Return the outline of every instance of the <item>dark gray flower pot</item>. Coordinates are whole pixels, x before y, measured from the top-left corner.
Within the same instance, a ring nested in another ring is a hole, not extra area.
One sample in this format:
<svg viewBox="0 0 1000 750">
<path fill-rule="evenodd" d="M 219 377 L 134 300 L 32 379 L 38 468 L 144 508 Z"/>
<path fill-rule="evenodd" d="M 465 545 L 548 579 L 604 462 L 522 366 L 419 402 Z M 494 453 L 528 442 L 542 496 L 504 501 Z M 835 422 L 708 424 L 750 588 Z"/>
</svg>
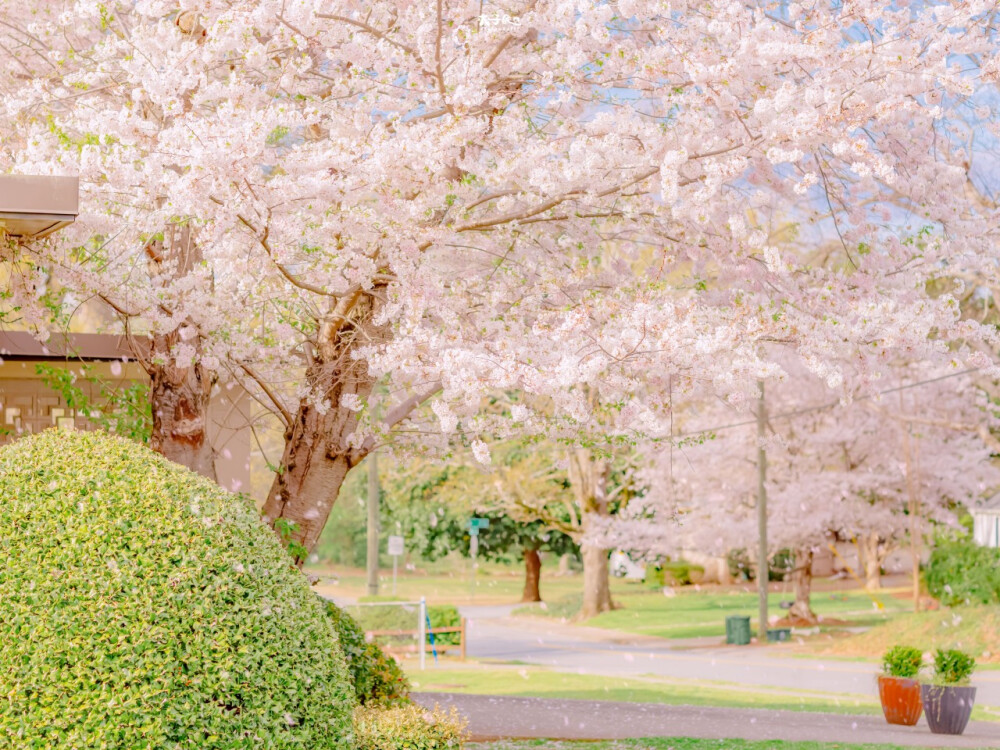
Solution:
<svg viewBox="0 0 1000 750">
<path fill-rule="evenodd" d="M 925 684 L 921 686 L 924 711 L 931 733 L 958 735 L 963 733 L 968 723 L 975 702 L 976 686 L 945 686 Z"/>
</svg>

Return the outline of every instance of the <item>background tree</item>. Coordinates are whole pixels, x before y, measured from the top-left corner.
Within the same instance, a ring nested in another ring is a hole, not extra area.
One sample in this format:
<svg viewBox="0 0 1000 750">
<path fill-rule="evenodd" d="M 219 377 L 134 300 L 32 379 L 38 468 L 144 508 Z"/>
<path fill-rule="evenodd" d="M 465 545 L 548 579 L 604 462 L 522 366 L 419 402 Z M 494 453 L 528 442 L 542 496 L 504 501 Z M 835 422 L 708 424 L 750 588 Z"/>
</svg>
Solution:
<svg viewBox="0 0 1000 750">
<path fill-rule="evenodd" d="M 902 426 L 882 413 L 904 390 L 885 396 L 882 403 L 865 399 L 848 405 L 829 401 L 826 386 L 804 370 L 791 368 L 792 376 L 767 390 L 768 433 L 767 444 L 768 543 L 772 553 L 788 547 L 795 554 L 791 575 L 796 599 L 788 615 L 796 621 L 815 622 L 810 605 L 812 555 L 837 539 L 874 538 L 894 543 L 910 534 L 923 535 L 927 522 L 954 524 L 958 504 L 974 504 L 1000 484 L 1000 471 L 992 464 L 990 447 L 976 434 L 926 426 L 919 431 L 920 457 L 907 477 Z M 672 462 L 668 452 L 655 451 L 652 466 L 637 478 L 649 488 L 618 523 L 605 526 L 612 539 L 624 548 L 667 555 L 688 547 L 723 555 L 736 548 L 752 548 L 757 544 L 756 497 L 756 428 L 751 424 L 732 426 L 733 414 L 710 404 L 700 416 L 703 427 L 724 426 L 707 439 L 675 449 Z M 983 393 L 970 383 L 969 376 L 940 379 L 940 372 L 921 366 L 899 367 L 897 386 L 907 388 L 905 400 L 922 404 L 920 410 L 929 423 L 943 414 L 992 426 L 997 421 Z M 917 503 L 912 503 L 911 483 L 917 494 Z"/>
<path fill-rule="evenodd" d="M 506 490 L 516 485 L 520 491 L 529 486 L 540 495 L 566 493 L 565 480 L 550 468 L 532 460 L 529 452 L 506 446 L 496 453 L 497 465 L 489 473 L 469 457 L 448 462 L 417 460 L 390 462 L 382 468 L 381 525 L 406 537 L 408 551 L 429 562 L 457 553 L 467 558 L 470 554 L 470 519 L 474 517 L 488 518 L 491 526 L 479 534 L 478 555 L 486 560 L 501 562 L 523 561 L 525 572 L 524 602 L 540 601 L 541 552 L 550 552 L 558 556 L 578 553 L 578 548 L 571 537 L 536 520 L 525 520 L 517 508 L 503 504 Z"/>
</svg>

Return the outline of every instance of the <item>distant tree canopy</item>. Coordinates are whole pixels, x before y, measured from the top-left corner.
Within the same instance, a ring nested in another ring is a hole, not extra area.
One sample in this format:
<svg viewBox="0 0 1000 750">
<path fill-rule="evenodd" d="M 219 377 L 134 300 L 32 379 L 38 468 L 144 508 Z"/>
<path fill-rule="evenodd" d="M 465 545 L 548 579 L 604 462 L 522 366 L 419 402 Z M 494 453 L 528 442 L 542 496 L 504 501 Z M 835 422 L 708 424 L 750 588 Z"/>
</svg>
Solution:
<svg viewBox="0 0 1000 750">
<path fill-rule="evenodd" d="M 572 536 L 553 526 L 556 520 L 569 529 L 573 500 L 566 472 L 557 467 L 551 450 L 505 444 L 494 449 L 494 469 L 488 472 L 472 461 L 458 457 L 447 463 L 421 459 L 380 462 L 380 524 L 383 535 L 398 533 L 406 537 L 408 551 L 430 562 L 454 552 L 467 557 L 470 553 L 470 521 L 473 517 L 488 518 L 491 525 L 479 535 L 478 556 L 484 560 L 507 563 L 523 560 L 526 568 L 525 601 L 539 601 L 540 552 L 577 555 L 580 549 Z M 334 511 L 338 522 L 328 526 L 318 547 L 319 556 L 341 564 L 364 564 L 366 492 L 361 474 L 354 475 L 347 483 L 348 497 L 357 497 L 357 502 L 345 501 Z"/>
</svg>

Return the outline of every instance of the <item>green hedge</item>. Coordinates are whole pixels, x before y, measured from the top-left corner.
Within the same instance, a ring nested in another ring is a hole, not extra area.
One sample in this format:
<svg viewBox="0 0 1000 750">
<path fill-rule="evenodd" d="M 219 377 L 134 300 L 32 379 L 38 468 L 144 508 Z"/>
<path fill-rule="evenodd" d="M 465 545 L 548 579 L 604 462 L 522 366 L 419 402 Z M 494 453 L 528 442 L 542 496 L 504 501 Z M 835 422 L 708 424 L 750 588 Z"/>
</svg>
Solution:
<svg viewBox="0 0 1000 750">
<path fill-rule="evenodd" d="M 667 585 L 674 586 L 690 585 L 696 581 L 700 581 L 704 573 L 704 567 L 681 560 L 676 561 L 666 561 L 655 567 L 647 567 L 646 584 L 656 588 L 662 588 Z"/>
<path fill-rule="evenodd" d="M 463 747 L 465 725 L 453 707 L 449 713 L 437 708 L 433 712 L 413 704 L 388 708 L 374 707 L 360 707 L 355 711 L 354 722 L 356 741 L 356 750 L 445 750 Z"/>
<path fill-rule="evenodd" d="M 932 553 L 923 574 L 929 593 L 947 606 L 966 604 L 1000 604 L 1000 549 L 976 546 L 971 540 L 939 540 Z"/>
<path fill-rule="evenodd" d="M 353 694 L 335 631 L 305 579 L 246 498 L 242 498 L 132 442 L 104 434 L 52 430 L 16 441 L 0 450 L 0 545 L 5 557 L 0 584 L 0 748 L 101 748 L 105 750 L 232 750 L 236 748 L 347 750 L 352 746 Z"/>
<path fill-rule="evenodd" d="M 324 600 L 323 604 L 337 631 L 341 649 L 343 650 L 357 699 L 361 705 L 388 705 L 406 702 L 410 686 L 398 663 L 375 643 L 367 642 L 363 630 L 353 618 L 333 603 Z"/>
<path fill-rule="evenodd" d="M 350 615 L 364 631 L 416 631 L 418 627 L 418 606 L 413 604 L 405 604 L 401 601 L 399 606 L 350 606 Z M 461 619 L 459 611 L 454 605 L 429 605 L 426 610 L 431 629 L 440 628 L 459 627 Z M 460 641 L 460 633 L 435 634 L 435 643 L 457 645 Z M 385 642 L 397 644 L 412 644 L 416 639 L 412 636 L 382 637 Z M 392 597 L 365 598 L 361 601 L 394 602 Z M 428 634 L 427 643 L 431 642 Z"/>
<path fill-rule="evenodd" d="M 428 619 L 430 620 L 431 629 L 460 627 L 461 616 L 457 607 L 453 605 L 432 605 L 427 608 Z M 435 643 L 445 645 L 458 645 L 460 641 L 460 632 L 435 634 Z"/>
<path fill-rule="evenodd" d="M 756 577 L 756 558 L 751 558 L 750 552 L 744 548 L 732 550 L 727 554 L 727 562 L 730 576 L 737 580 L 753 581 Z M 781 549 L 770 556 L 768 567 L 768 580 L 774 582 L 785 581 L 795 566 L 794 551 L 787 549 Z"/>
</svg>

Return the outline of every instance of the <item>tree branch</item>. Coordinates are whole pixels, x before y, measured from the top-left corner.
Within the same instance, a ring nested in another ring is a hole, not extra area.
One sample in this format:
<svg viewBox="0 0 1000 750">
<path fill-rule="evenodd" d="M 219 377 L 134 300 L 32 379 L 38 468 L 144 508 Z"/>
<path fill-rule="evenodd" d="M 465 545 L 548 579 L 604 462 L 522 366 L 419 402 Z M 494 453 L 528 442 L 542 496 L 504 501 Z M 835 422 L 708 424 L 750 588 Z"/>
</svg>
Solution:
<svg viewBox="0 0 1000 750">
<path fill-rule="evenodd" d="M 317 13 L 316 17 L 331 20 L 336 20 L 357 27 L 399 49 L 412 55 L 417 61 L 423 62 L 416 50 L 402 43 L 389 38 L 385 32 L 382 32 L 363 21 L 357 21 L 345 16 L 333 14 Z"/>
<path fill-rule="evenodd" d="M 262 378 L 249 366 L 241 363 L 239 366 L 247 375 L 253 379 L 270 400 L 277 412 L 286 429 L 291 428 L 293 421 L 293 417 L 284 406 L 277 396 Z"/>
<path fill-rule="evenodd" d="M 420 406 L 442 390 L 443 385 L 439 382 L 435 382 L 423 391 L 412 395 L 392 408 L 382 422 L 389 431 L 408 417 Z M 371 451 L 375 445 L 375 436 L 369 436 L 358 450 L 362 457 Z"/>
<path fill-rule="evenodd" d="M 293 276 L 284 266 L 275 259 L 273 251 L 268 241 L 269 233 L 269 226 L 265 225 L 264 229 L 262 233 L 257 230 L 250 221 L 241 215 L 237 214 L 237 219 L 253 232 L 260 245 L 264 248 L 268 256 L 283 276 L 291 283 L 297 287 L 310 292 L 324 296 L 337 297 L 338 295 L 304 281 L 302 281 Z"/>
</svg>

